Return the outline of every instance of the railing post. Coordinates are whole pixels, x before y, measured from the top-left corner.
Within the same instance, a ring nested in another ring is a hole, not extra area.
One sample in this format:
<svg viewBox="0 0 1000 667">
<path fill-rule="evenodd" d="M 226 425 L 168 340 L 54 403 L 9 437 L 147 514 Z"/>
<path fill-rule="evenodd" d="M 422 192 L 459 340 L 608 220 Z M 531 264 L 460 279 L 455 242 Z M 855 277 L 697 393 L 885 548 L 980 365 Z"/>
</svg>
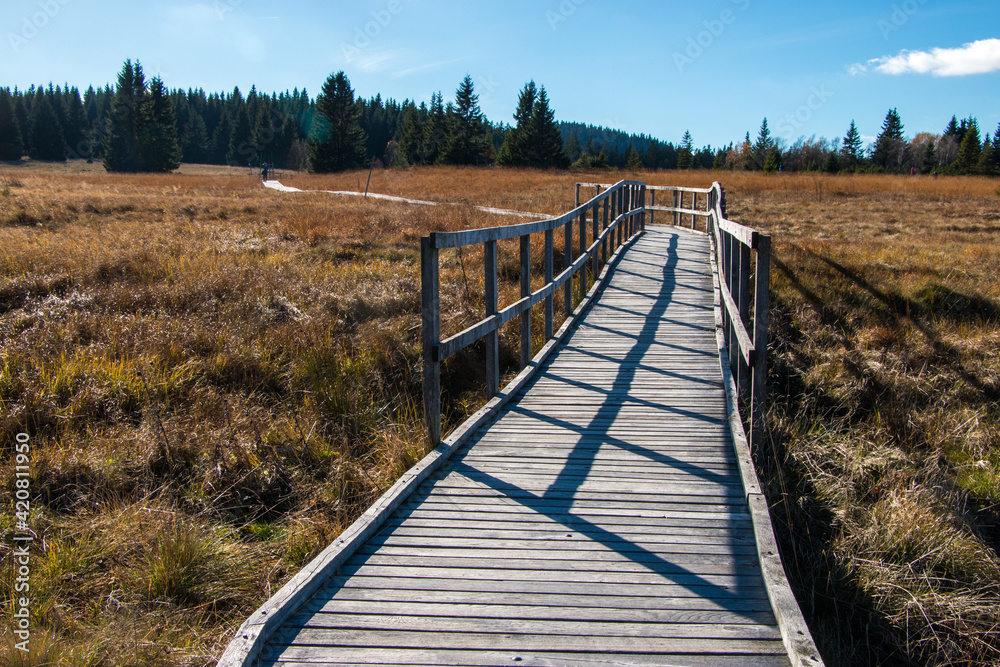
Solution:
<svg viewBox="0 0 1000 667">
<path fill-rule="evenodd" d="M 580 229 L 579 234 L 580 252 L 579 256 L 582 257 L 585 255 L 587 247 L 587 211 L 581 212 L 580 221 Z M 580 277 L 580 297 L 581 301 L 586 297 L 588 286 L 588 267 L 585 262 L 579 271 Z"/>
<path fill-rule="evenodd" d="M 576 183 L 575 188 L 574 209 L 578 207 L 580 203 L 580 193 L 581 183 Z"/>
<path fill-rule="evenodd" d="M 484 242 L 485 291 L 486 311 L 486 318 L 494 316 L 498 311 L 498 267 L 497 240 Z M 499 330 L 495 329 L 486 336 L 486 366 L 487 396 L 491 399 L 499 393 L 500 378 L 499 365 Z"/>
<path fill-rule="evenodd" d="M 599 221 L 600 205 L 599 203 L 595 203 L 592 209 L 592 219 L 593 237 L 595 243 L 600 235 Z M 592 260 L 592 271 L 595 282 L 600 272 L 600 254 L 596 248 Z"/>
<path fill-rule="evenodd" d="M 695 211 L 698 209 L 697 200 L 698 202 L 698 193 L 694 192 L 696 193 L 692 193 L 692 211 Z M 691 229 L 694 230 L 696 229 L 696 221 L 697 217 L 694 212 L 692 212 L 691 217 Z"/>
<path fill-rule="evenodd" d="M 573 221 L 569 220 L 564 227 L 564 271 L 572 265 L 573 261 Z M 564 313 L 566 317 L 570 317 L 573 311 L 573 291 L 572 293 L 573 279 L 571 275 L 570 277 L 564 284 Z"/>
<path fill-rule="evenodd" d="M 531 296 L 531 255 L 530 251 L 531 243 L 531 238 L 528 233 L 520 237 L 520 269 L 521 299 Z M 526 368 L 530 363 L 532 357 L 531 340 L 531 309 L 527 309 L 521 315 L 521 369 Z"/>
<path fill-rule="evenodd" d="M 750 294 L 751 248 L 739 242 L 737 247 L 738 251 L 739 272 L 738 299 L 741 320 L 744 327 L 748 332 L 751 328 L 750 315 Z M 739 390 L 744 400 L 748 400 L 750 396 L 751 367 L 747 365 L 744 369 L 745 363 L 740 354 Z"/>
<path fill-rule="evenodd" d="M 608 229 L 609 223 L 609 214 L 611 197 L 609 196 L 603 200 L 603 223 L 602 232 Z M 609 237 L 605 237 L 601 251 L 601 260 L 605 265 L 608 260 L 608 249 L 609 245 L 612 241 Z"/>
<path fill-rule="evenodd" d="M 656 190 L 650 188 L 650 200 L 649 222 L 651 225 L 655 224 L 655 209 L 654 211 L 656 205 L 655 200 Z"/>
<path fill-rule="evenodd" d="M 754 344 L 755 354 L 753 374 L 751 418 L 751 446 L 757 446 L 762 442 L 765 409 L 768 341 L 769 291 L 771 248 L 771 240 L 769 236 L 758 234 L 756 252 L 756 281 L 754 327 Z"/>
<path fill-rule="evenodd" d="M 681 216 L 678 210 L 682 207 L 681 205 L 683 201 L 682 193 L 678 190 L 674 189 L 673 192 L 673 208 L 675 209 L 673 215 L 673 225 L 678 227 L 681 226 Z"/>
<path fill-rule="evenodd" d="M 421 239 L 422 314 L 423 378 L 424 417 L 431 445 L 436 447 L 441 441 L 440 377 L 439 340 L 440 333 L 439 302 L 439 251 L 434 245 L 433 235 Z"/>
<path fill-rule="evenodd" d="M 554 278 L 554 234 L 553 230 L 546 230 L 544 236 L 544 277 L 546 285 L 551 284 Z M 554 336 L 554 297 L 550 294 L 544 301 L 545 337 L 546 343 Z"/>
<path fill-rule="evenodd" d="M 643 212 L 640 217 L 640 227 L 641 231 L 645 231 L 646 227 L 646 210 L 647 212 L 646 199 L 647 187 L 645 183 L 643 183 L 639 186 L 640 192 L 639 202 Z"/>
</svg>

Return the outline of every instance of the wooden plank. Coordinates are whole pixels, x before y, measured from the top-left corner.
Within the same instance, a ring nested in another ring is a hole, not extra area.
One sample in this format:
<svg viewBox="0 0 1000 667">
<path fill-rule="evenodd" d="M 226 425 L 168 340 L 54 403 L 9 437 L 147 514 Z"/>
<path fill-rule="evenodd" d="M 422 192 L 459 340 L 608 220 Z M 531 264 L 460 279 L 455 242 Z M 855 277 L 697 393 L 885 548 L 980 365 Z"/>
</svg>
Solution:
<svg viewBox="0 0 1000 667">
<path fill-rule="evenodd" d="M 474 619 L 514 619 L 556 621 L 566 620 L 577 621 L 603 621 L 614 619 L 618 624 L 637 623 L 688 624 L 718 624 L 735 625 L 758 624 L 775 627 L 776 622 L 771 612 L 733 612 L 721 610 L 663 610 L 588 608 L 574 607 L 569 609 L 556 607 L 519 605 L 442 604 L 419 601 L 400 602 L 335 600 L 314 600 L 289 622 L 301 622 L 315 615 L 368 615 L 411 616 L 422 619 L 440 617 Z"/>
<path fill-rule="evenodd" d="M 608 653 L 627 653 L 635 651 L 637 642 L 631 637 L 590 637 L 581 635 L 561 636 L 542 636 L 518 634 L 382 631 L 377 634 L 378 645 L 384 648 L 476 650 L 545 650 Z M 642 640 L 643 651 L 651 653 L 672 653 L 782 655 L 785 649 L 780 641 L 744 639 L 660 638 L 649 637 Z M 284 654 L 308 653 L 312 647 L 349 647 L 363 649 L 369 647 L 374 633 L 346 630 L 327 630 L 306 628 L 277 639 L 296 642 Z"/>
<path fill-rule="evenodd" d="M 610 656 L 606 654 L 523 651 L 503 651 L 376 649 L 354 650 L 333 656 L 292 654 L 287 648 L 269 652 L 268 659 L 283 667 L 317 667 L 321 665 L 336 667 L 343 665 L 377 665 L 381 667 L 421 667 L 438 666 L 461 667 L 494 667 L 498 665 L 521 664 L 537 667 L 594 667 L 595 663 L 612 664 L 617 667 L 727 667 L 774 667 L 780 665 L 788 666 L 787 658 L 783 663 L 777 656 L 740 655 L 723 655 L 660 654 L 648 655 L 633 653 Z"/>
<path fill-rule="evenodd" d="M 285 635 L 286 641 L 294 639 L 295 631 L 303 629 L 315 630 L 346 631 L 366 630 L 380 632 L 434 632 L 472 634 L 512 634 L 567 637 L 574 636 L 616 638 L 695 639 L 763 640 L 780 641 L 780 633 L 776 628 L 747 625 L 634 623 L 629 625 L 596 621 L 519 619 L 447 618 L 424 618 L 405 615 L 394 616 L 369 614 L 340 617 L 330 614 L 309 617 L 299 616 L 291 619 L 286 627 L 294 631 Z"/>
</svg>

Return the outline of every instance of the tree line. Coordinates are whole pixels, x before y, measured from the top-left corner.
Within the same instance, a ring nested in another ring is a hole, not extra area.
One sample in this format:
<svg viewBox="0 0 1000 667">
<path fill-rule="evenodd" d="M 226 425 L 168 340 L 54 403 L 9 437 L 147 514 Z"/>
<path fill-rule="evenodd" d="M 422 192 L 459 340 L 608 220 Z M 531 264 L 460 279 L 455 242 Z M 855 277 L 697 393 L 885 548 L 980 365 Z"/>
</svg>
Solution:
<svg viewBox="0 0 1000 667">
<path fill-rule="evenodd" d="M 26 155 L 38 160 L 99 159 L 112 171 L 170 171 L 182 162 L 241 166 L 267 164 L 280 168 L 328 171 L 378 164 L 389 167 L 441 164 L 558 168 L 736 169 L 740 170 L 971 174 L 1000 175 L 1000 126 L 992 136 L 972 117 L 961 120 L 954 116 L 941 134 L 921 133 L 907 140 L 898 110 L 890 109 L 875 142 L 866 148 L 854 120 L 842 140 L 803 138 L 790 145 L 773 137 L 765 117 L 757 136 L 719 148 L 696 148 L 690 131 L 676 144 L 608 128 L 557 121 L 545 87 L 530 81 L 520 91 L 513 124 L 489 121 L 481 110 L 472 78 L 466 76 L 448 103 L 440 91 L 425 102 L 357 98 L 344 71 L 330 76 L 314 100 L 305 89 L 267 95 L 256 91 L 207 94 L 203 89 L 169 90 L 158 76 L 147 80 L 139 63 L 126 62 L 114 87 L 79 89 L 67 86 L 32 87 L 25 91 L 0 87 L 0 160 L 16 160 Z"/>
</svg>

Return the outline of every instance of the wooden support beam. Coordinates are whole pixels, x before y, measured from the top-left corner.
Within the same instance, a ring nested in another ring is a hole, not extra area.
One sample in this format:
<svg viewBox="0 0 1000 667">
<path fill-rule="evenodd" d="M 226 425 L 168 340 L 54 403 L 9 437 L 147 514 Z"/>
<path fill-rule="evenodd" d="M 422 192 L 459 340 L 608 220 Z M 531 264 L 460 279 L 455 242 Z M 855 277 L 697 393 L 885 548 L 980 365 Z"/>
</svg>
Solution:
<svg viewBox="0 0 1000 667">
<path fill-rule="evenodd" d="M 497 241 L 489 241 L 484 244 L 485 291 L 486 317 L 488 318 L 498 313 L 498 260 Z M 486 335 L 486 364 L 487 396 L 491 399 L 499 393 L 500 381 L 499 358 L 499 330 L 494 330 Z"/>
<path fill-rule="evenodd" d="M 434 247 L 432 236 L 421 238 L 422 308 L 423 380 L 424 417 L 431 446 L 437 446 L 441 439 L 440 379 L 440 360 L 438 356 L 438 346 L 440 334 L 439 303 L 439 251 Z"/>
<path fill-rule="evenodd" d="M 531 235 L 525 235 L 520 238 L 520 294 L 522 299 L 531 295 Z M 522 370 L 528 366 L 532 357 L 531 334 L 531 310 L 529 309 L 522 313 L 520 320 L 521 328 L 520 365 Z"/>
</svg>

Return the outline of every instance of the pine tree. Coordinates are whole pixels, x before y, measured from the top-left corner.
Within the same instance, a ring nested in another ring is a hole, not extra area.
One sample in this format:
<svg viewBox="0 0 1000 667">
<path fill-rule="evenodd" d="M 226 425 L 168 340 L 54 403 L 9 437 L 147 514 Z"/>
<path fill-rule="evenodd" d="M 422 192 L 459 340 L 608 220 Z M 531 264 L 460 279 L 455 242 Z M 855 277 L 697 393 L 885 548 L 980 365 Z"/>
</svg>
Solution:
<svg viewBox="0 0 1000 667">
<path fill-rule="evenodd" d="M 829 153 L 823 167 L 823 170 L 828 173 L 835 174 L 840 172 L 840 165 L 837 151 L 833 150 L 829 152 Z"/>
<path fill-rule="evenodd" d="M 526 84 L 519 94 L 518 104 L 514 114 L 516 125 L 508 131 L 498 157 L 498 164 L 505 166 L 522 167 L 531 165 L 535 160 L 534 151 L 533 122 L 535 105 L 538 93 L 536 83 L 532 80 Z"/>
<path fill-rule="evenodd" d="M 764 169 L 765 163 L 774 147 L 774 141 L 771 135 L 766 117 L 765 117 L 762 123 L 757 140 L 753 147 L 753 157 L 757 169 Z"/>
<path fill-rule="evenodd" d="M 849 170 L 854 170 L 860 162 L 863 148 L 863 140 L 854 120 L 852 119 L 851 123 L 842 145 L 841 152 L 845 162 L 844 167 Z"/>
<path fill-rule="evenodd" d="M 460 165 L 477 164 L 484 152 L 486 136 L 483 115 L 480 109 L 471 76 L 466 75 L 456 92 L 456 101 L 448 126 L 448 133 L 443 154 L 443 161 L 449 164 Z"/>
<path fill-rule="evenodd" d="M 885 119 L 880 133 L 876 141 L 875 148 L 872 155 L 873 164 L 886 171 L 893 172 L 899 172 L 904 166 L 905 156 L 907 146 L 903 134 L 904 128 L 897 110 L 894 108 L 889 110 Z"/>
<path fill-rule="evenodd" d="M 82 99 L 77 88 L 71 88 L 64 94 L 63 101 L 65 106 L 64 115 L 66 121 L 64 127 L 64 138 L 73 158 L 82 159 L 92 157 L 92 149 L 87 138 L 88 122 Z"/>
<path fill-rule="evenodd" d="M 678 153 L 678 169 L 690 169 L 693 164 L 693 140 L 689 131 L 685 131 L 682 140 L 680 149 Z"/>
<path fill-rule="evenodd" d="M 181 165 L 182 153 L 178 140 L 176 122 L 172 104 L 162 80 L 155 76 L 150 82 L 142 111 L 142 126 L 138 134 L 140 151 L 144 172 L 166 173 L 176 169 Z"/>
<path fill-rule="evenodd" d="M 244 102 L 237 109 L 231 131 L 228 140 L 228 145 L 226 153 L 226 163 L 232 166 L 244 166 L 253 163 L 256 157 L 256 152 L 252 146 L 252 128 L 249 116 L 249 106 Z"/>
<path fill-rule="evenodd" d="M 958 137 L 960 131 L 959 128 L 959 124 L 956 116 L 953 115 L 943 134 L 944 137 Z"/>
<path fill-rule="evenodd" d="M 66 161 L 66 152 L 63 131 L 48 95 L 40 89 L 35 97 L 31 114 L 31 121 L 29 155 L 32 159 L 51 161 Z"/>
<path fill-rule="evenodd" d="M 779 150 L 773 148 L 769 150 L 762 166 L 762 170 L 767 173 L 772 173 L 778 171 L 781 167 L 781 154 Z"/>
<path fill-rule="evenodd" d="M 931 173 L 936 169 L 938 160 L 936 150 L 936 146 L 933 137 L 929 142 L 923 156 L 921 166 L 921 172 L 925 174 Z"/>
<path fill-rule="evenodd" d="M 183 162 L 199 164 L 207 163 L 211 159 L 210 152 L 210 142 L 206 123 L 202 115 L 196 111 L 191 113 L 181 133 L 181 143 Z"/>
<path fill-rule="evenodd" d="M 134 67 L 129 59 L 119 74 L 112 110 L 109 118 L 105 139 L 103 165 L 108 172 L 127 172 L 132 173 L 142 171 L 143 166 L 139 148 L 139 134 L 142 124 L 142 109 L 146 91 L 146 84 L 141 65 L 137 62 Z"/>
<path fill-rule="evenodd" d="M 569 135 L 564 143 L 564 153 L 568 162 L 572 164 L 579 160 L 583 153 L 583 149 L 580 143 L 578 134 L 574 132 Z"/>
<path fill-rule="evenodd" d="M 14 111 L 22 136 L 22 149 L 26 152 L 30 144 L 30 139 L 29 135 L 30 127 L 30 117 L 24 94 L 19 94 L 16 87 L 14 93 L 15 100 L 14 107 Z"/>
<path fill-rule="evenodd" d="M 989 175 L 1000 176 L 1000 124 L 997 129 L 992 140 L 991 147 L 991 160 L 989 166 Z"/>
<path fill-rule="evenodd" d="M 360 110 L 355 103 L 354 92 L 344 72 L 340 71 L 328 78 L 316 102 L 316 106 L 320 123 L 319 134 L 312 138 L 310 170 L 316 173 L 326 173 L 358 168 L 366 163 L 366 147 L 367 137 L 360 125 Z"/>
<path fill-rule="evenodd" d="M 444 108 L 442 93 L 438 92 L 432 95 L 430 108 L 424 130 L 424 139 L 422 153 L 424 164 L 433 164 L 441 162 L 446 139 L 447 115 Z"/>
<path fill-rule="evenodd" d="M 551 108 L 545 87 L 541 86 L 539 90 L 533 109 L 530 125 L 535 147 L 534 154 L 534 166 L 541 168 L 554 168 L 565 169 L 570 165 L 566 156 L 561 132 L 557 123 L 554 118 L 554 112 Z"/>
<path fill-rule="evenodd" d="M 12 94 L 6 89 L 0 88 L 0 160 L 10 161 L 19 160 L 24 154 L 21 128 L 16 114 Z"/>
<path fill-rule="evenodd" d="M 626 152 L 626 163 L 625 168 L 630 171 L 635 171 L 642 169 L 643 165 L 641 160 L 633 145 L 630 144 Z"/>
<path fill-rule="evenodd" d="M 960 144 L 957 157 L 951 169 L 958 174 L 974 174 L 978 172 L 982 148 L 982 142 L 977 120 L 971 117 L 966 123 L 966 130 Z"/>
<path fill-rule="evenodd" d="M 416 165 L 422 163 L 422 152 L 424 129 L 420 117 L 420 113 L 412 102 L 407 107 L 404 113 L 399 135 L 399 153 L 396 161 L 400 166 L 409 165 Z"/>
</svg>

